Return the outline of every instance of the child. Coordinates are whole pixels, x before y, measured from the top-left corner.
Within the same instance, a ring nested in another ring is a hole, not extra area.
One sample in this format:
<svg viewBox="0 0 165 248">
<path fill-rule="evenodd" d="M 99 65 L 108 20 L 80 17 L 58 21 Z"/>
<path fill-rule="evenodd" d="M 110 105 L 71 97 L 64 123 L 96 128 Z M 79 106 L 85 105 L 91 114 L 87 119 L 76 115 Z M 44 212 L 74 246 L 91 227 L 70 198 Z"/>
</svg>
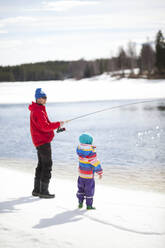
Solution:
<svg viewBox="0 0 165 248">
<path fill-rule="evenodd" d="M 87 209 L 96 209 L 92 206 L 93 202 L 93 199 L 95 187 L 94 175 L 95 171 L 99 176 L 99 179 L 103 178 L 102 177 L 103 171 L 100 164 L 99 160 L 97 158 L 95 147 L 92 145 L 93 141 L 93 137 L 88 134 L 82 134 L 79 138 L 80 143 L 77 148 L 77 153 L 79 157 L 79 171 L 78 184 L 78 188 L 77 197 L 79 201 L 79 208 L 83 208 L 83 202 L 86 197 L 86 201 Z"/>
</svg>

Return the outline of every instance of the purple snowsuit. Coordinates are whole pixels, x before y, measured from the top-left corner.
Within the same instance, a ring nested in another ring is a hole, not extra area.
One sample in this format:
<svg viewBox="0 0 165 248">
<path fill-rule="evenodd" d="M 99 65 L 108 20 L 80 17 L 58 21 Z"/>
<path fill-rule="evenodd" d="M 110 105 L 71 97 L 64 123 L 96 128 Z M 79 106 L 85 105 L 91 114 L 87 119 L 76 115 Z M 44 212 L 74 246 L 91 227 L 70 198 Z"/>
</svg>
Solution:
<svg viewBox="0 0 165 248">
<path fill-rule="evenodd" d="M 94 178 L 91 179 L 81 178 L 79 175 L 78 180 L 78 189 L 77 196 L 79 200 L 79 203 L 81 203 L 85 200 L 83 199 L 86 198 L 86 205 L 88 206 L 92 206 L 93 202 L 93 198 L 95 189 L 95 183 Z"/>
</svg>

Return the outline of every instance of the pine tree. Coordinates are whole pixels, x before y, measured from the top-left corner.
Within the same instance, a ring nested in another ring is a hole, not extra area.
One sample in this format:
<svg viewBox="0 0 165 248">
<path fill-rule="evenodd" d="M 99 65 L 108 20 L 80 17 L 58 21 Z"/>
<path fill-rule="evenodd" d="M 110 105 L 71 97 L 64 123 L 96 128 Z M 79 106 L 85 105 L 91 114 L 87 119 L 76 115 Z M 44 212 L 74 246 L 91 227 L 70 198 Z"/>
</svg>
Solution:
<svg viewBox="0 0 165 248">
<path fill-rule="evenodd" d="M 141 61 L 141 65 L 140 67 L 142 74 L 145 70 L 149 76 L 154 68 L 155 62 L 155 53 L 150 43 L 148 42 L 149 43 L 144 43 L 142 46 L 140 57 Z"/>
<path fill-rule="evenodd" d="M 125 51 L 124 51 L 123 47 L 120 47 L 119 50 L 119 54 L 117 60 L 118 63 L 117 63 L 119 70 L 122 70 L 124 74 L 124 69 L 128 68 L 127 67 L 127 56 Z"/>
<path fill-rule="evenodd" d="M 160 30 L 157 34 L 156 39 L 156 66 L 158 70 L 159 73 L 165 73 L 165 40 L 163 35 L 161 31 Z"/>
</svg>

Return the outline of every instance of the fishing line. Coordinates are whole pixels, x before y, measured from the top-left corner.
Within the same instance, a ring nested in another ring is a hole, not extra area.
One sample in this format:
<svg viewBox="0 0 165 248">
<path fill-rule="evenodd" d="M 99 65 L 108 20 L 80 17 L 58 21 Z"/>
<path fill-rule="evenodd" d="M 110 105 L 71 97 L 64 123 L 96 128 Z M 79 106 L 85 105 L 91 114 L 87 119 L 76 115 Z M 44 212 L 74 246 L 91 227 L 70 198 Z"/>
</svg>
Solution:
<svg viewBox="0 0 165 248">
<path fill-rule="evenodd" d="M 156 100 L 151 100 L 138 102 L 134 102 L 126 104 L 119 105 L 111 107 L 106 108 L 92 112 L 82 115 L 78 116 L 68 120 L 64 121 L 64 123 L 68 123 L 75 120 L 83 118 L 89 116 L 99 113 L 106 111 L 110 111 L 116 109 L 118 109 L 133 105 L 141 104 L 145 103 L 149 103 L 158 101 L 162 101 L 164 99 L 154 99 Z M 57 133 L 65 131 L 65 128 L 58 128 L 57 131 Z"/>
<path fill-rule="evenodd" d="M 65 121 L 65 123 L 66 123 L 79 119 L 92 115 L 96 114 L 101 112 L 108 111 L 116 109 L 123 108 L 128 106 L 140 104 L 152 102 L 158 101 L 162 101 L 164 99 L 154 99 L 156 100 L 152 100 L 146 101 L 136 102 L 125 104 L 115 106 L 106 108 L 92 112 L 79 116 L 76 117 Z"/>
</svg>

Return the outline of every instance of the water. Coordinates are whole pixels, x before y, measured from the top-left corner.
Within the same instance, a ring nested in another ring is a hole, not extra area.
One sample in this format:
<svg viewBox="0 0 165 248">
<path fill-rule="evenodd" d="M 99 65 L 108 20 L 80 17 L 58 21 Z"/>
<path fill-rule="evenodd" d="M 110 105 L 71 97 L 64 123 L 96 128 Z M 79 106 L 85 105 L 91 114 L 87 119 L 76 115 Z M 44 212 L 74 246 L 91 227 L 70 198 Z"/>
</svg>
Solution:
<svg viewBox="0 0 165 248">
<path fill-rule="evenodd" d="M 94 138 L 94 144 L 96 145 L 98 157 L 104 170 L 104 182 L 112 184 L 139 188 L 153 190 L 165 191 L 165 155 L 164 151 L 165 145 L 165 101 L 140 104 L 105 112 L 79 119 L 69 123 L 66 127 L 67 131 L 62 133 L 56 134 L 54 141 L 52 143 L 53 159 L 55 168 L 60 172 L 69 175 L 77 173 L 77 157 L 75 152 L 79 135 L 83 132 L 89 132 Z M 0 105 L 0 156 L 1 162 L 3 159 L 26 160 L 36 160 L 36 152 L 31 140 L 29 126 L 29 112 L 27 104 L 22 104 L 12 105 Z M 50 120 L 54 121 L 70 119 L 87 113 L 114 106 L 135 102 L 136 101 L 103 101 L 89 102 L 61 103 L 47 104 L 47 110 Z"/>
</svg>

